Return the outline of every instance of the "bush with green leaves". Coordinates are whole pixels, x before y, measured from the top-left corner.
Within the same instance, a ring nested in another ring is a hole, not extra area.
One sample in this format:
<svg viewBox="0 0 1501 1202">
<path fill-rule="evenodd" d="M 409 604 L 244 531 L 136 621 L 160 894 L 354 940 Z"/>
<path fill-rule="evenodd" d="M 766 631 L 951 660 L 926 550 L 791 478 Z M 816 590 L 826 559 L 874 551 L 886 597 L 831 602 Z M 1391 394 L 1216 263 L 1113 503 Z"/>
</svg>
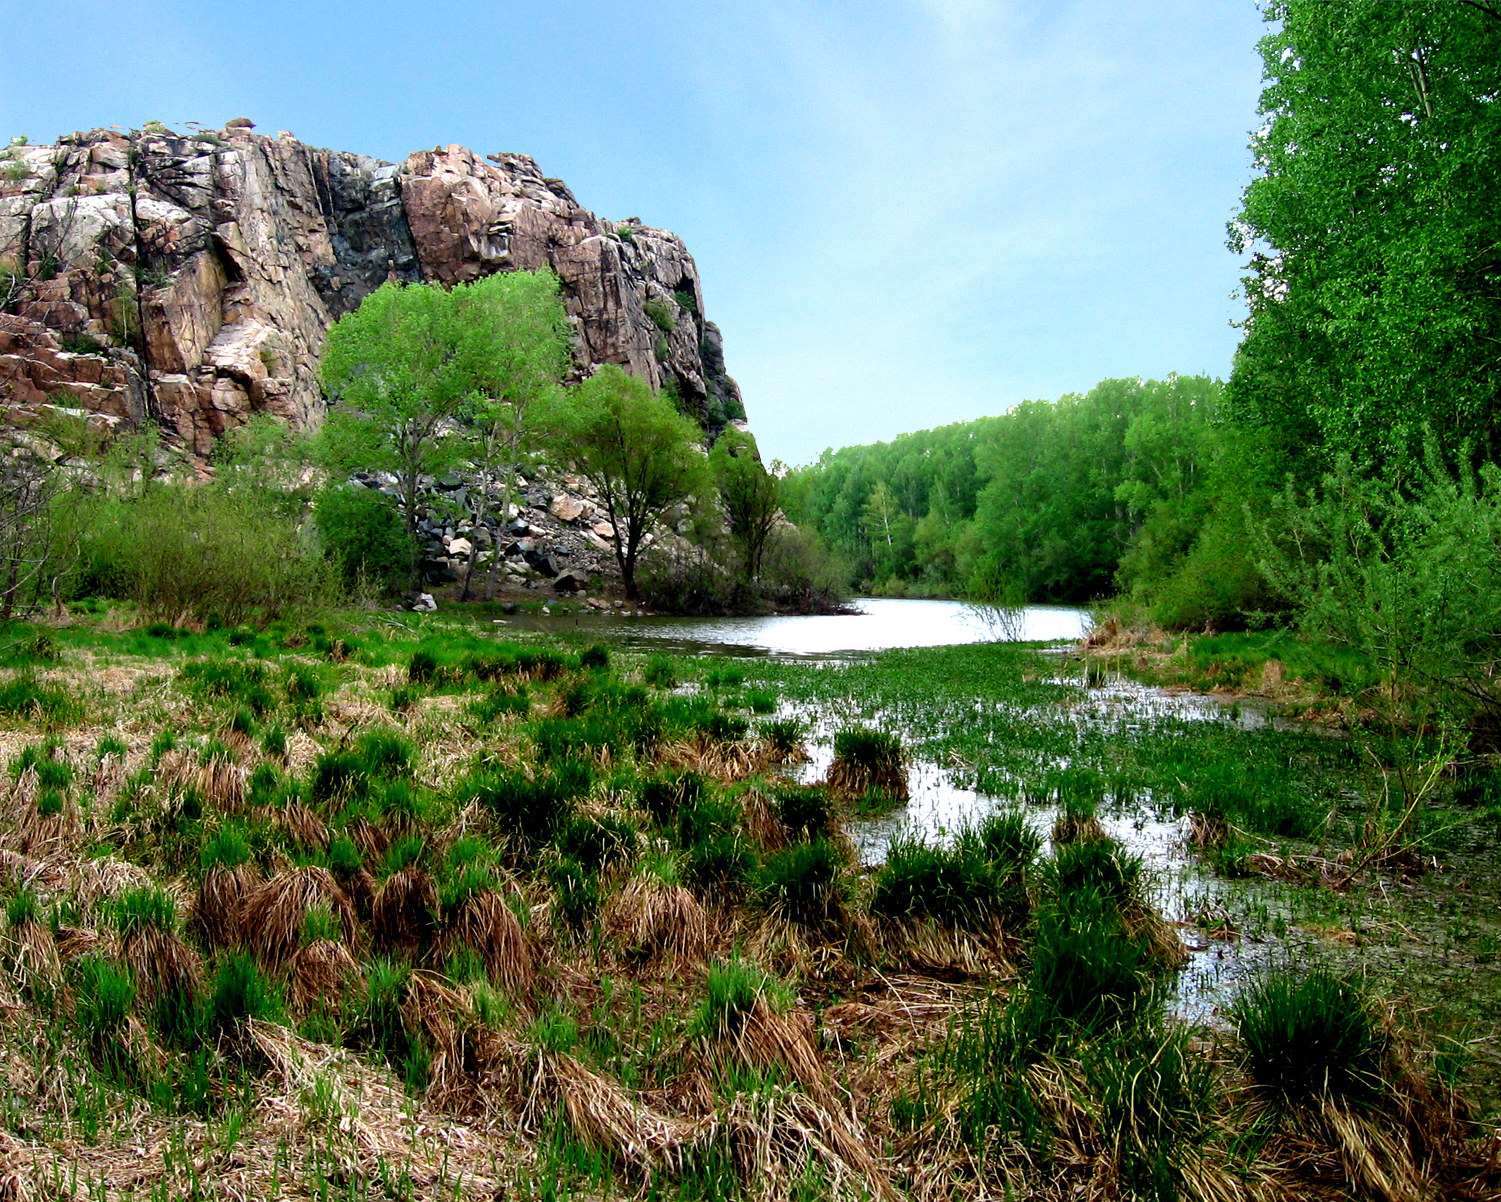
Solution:
<svg viewBox="0 0 1501 1202">
<path fill-rule="evenodd" d="M 314 516 L 323 539 L 325 553 L 336 564 L 346 589 L 372 588 L 387 594 L 398 592 L 407 585 L 413 556 L 413 540 L 403 521 L 394 499 L 374 489 L 350 484 L 329 487 L 320 492 L 314 504 Z"/>
<path fill-rule="evenodd" d="M 252 619 L 266 620 L 299 607 L 327 604 L 339 595 L 336 575 L 299 528 L 298 521 L 258 491 L 220 485 L 153 484 L 132 498 L 106 497 L 85 502 L 91 507 L 83 538 L 84 566 L 74 586 L 79 593 L 133 599 L 147 618 L 176 619 L 185 613 L 201 623 L 214 615 L 231 627 Z"/>
</svg>

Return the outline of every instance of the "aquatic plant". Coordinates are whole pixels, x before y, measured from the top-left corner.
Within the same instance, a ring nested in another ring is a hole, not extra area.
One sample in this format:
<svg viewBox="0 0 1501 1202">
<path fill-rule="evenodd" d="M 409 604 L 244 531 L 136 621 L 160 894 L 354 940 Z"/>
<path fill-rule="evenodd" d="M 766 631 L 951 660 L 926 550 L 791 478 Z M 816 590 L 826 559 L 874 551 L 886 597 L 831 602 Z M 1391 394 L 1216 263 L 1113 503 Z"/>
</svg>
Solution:
<svg viewBox="0 0 1501 1202">
<path fill-rule="evenodd" d="M 831 789 L 845 796 L 861 797 L 874 787 L 896 800 L 903 801 L 908 797 L 905 760 L 900 741 L 895 735 L 863 727 L 853 727 L 839 731 L 834 738 L 834 758 L 826 778 Z"/>
</svg>

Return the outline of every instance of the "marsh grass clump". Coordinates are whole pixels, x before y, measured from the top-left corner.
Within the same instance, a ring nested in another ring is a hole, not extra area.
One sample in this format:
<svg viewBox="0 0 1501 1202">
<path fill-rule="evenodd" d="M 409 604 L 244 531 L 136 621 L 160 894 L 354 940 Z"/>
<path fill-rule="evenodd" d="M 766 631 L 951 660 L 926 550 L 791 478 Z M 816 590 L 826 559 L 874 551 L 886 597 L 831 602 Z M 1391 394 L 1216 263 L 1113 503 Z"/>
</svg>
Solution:
<svg viewBox="0 0 1501 1202">
<path fill-rule="evenodd" d="M 20 672 L 0 685 L 0 714 L 38 722 L 47 727 L 59 727 L 75 723 L 83 717 L 83 707 L 61 687 L 40 681 L 28 672 Z"/>
<path fill-rule="evenodd" d="M 593 644 L 579 654 L 579 662 L 581 667 L 592 671 L 602 672 L 608 670 L 610 658 L 608 648 L 602 644 Z"/>
<path fill-rule="evenodd" d="M 593 924 L 600 911 L 602 896 L 596 873 L 574 859 L 565 856 L 551 870 L 549 875 L 556 893 L 557 912 L 567 927 L 575 932 L 585 931 Z"/>
<path fill-rule="evenodd" d="M 903 923 L 927 918 L 946 928 L 980 932 L 990 930 L 1008 909 L 1007 885 L 994 866 L 972 841 L 961 841 L 950 847 L 937 846 L 912 835 L 898 835 L 889 844 L 885 861 L 876 875 L 869 901 L 871 915 Z"/>
<path fill-rule="evenodd" d="M 1041 849 L 1043 838 L 1020 810 L 1003 810 L 988 816 L 976 827 L 966 828 L 959 833 L 957 841 L 962 844 L 969 844 L 1005 877 L 1021 877 L 1031 868 Z"/>
<path fill-rule="evenodd" d="M 1041 909 L 1037 916 L 1028 980 L 1029 993 L 1036 1003 L 1045 1004 L 1048 1014 L 1085 1027 L 1112 1020 L 1137 1002 L 1151 982 L 1150 964 L 1146 948 L 1128 937 L 1111 901 L 1092 889 L 1080 889 Z"/>
<path fill-rule="evenodd" d="M 561 854 L 595 872 L 622 862 L 628 862 L 634 855 L 639 839 L 638 830 L 628 822 L 614 815 L 606 814 L 598 816 L 574 816 L 559 832 L 556 842 Z"/>
<path fill-rule="evenodd" d="M 205 1015 L 208 1026 L 217 1033 L 234 1036 L 246 1020 L 257 1019 L 272 1022 L 285 1021 L 285 1011 L 281 995 L 250 955 L 242 952 L 228 954 L 220 964 L 209 987 Z"/>
<path fill-rule="evenodd" d="M 644 776 L 639 782 L 640 805 L 649 812 L 656 823 L 665 826 L 670 824 L 680 809 L 696 805 L 708 788 L 708 782 L 702 774 L 692 770 L 662 775 Z"/>
<path fill-rule="evenodd" d="M 774 763 L 792 763 L 808 759 L 803 743 L 806 732 L 806 723 L 798 719 L 789 717 L 762 722 L 758 728 L 762 743 Z"/>
<path fill-rule="evenodd" d="M 179 672 L 179 680 L 187 691 L 200 698 L 223 699 L 248 707 L 258 716 L 275 708 L 276 700 L 267 683 L 269 672 L 265 665 L 255 661 L 221 660 L 195 660 L 184 665 Z"/>
<path fill-rule="evenodd" d="M 1369 1003 L 1355 984 L 1320 968 L 1301 976 L 1285 972 L 1275 973 L 1243 992 L 1230 1007 L 1248 1072 L 1260 1087 L 1290 1102 L 1306 1101 L 1321 1095 L 1350 1100 L 1369 1098 L 1380 1089 L 1380 1065 L 1384 1040 Z"/>
<path fill-rule="evenodd" d="M 899 739 L 895 735 L 863 727 L 853 727 L 837 732 L 834 741 L 834 758 L 826 778 L 828 786 L 839 795 L 857 798 L 862 797 L 873 788 L 899 802 L 905 802 L 909 796 L 905 760 Z"/>
<path fill-rule="evenodd" d="M 416 764 L 416 751 L 411 742 L 394 731 L 377 729 L 362 734 L 351 747 L 324 753 L 318 757 L 311 783 L 311 796 L 314 801 L 325 801 L 348 797 L 362 798 L 370 796 L 377 785 L 389 782 L 411 782 Z"/>
<path fill-rule="evenodd" d="M 526 715 L 531 709 L 531 700 L 525 688 L 507 688 L 503 686 L 496 686 L 479 698 L 466 704 L 466 711 L 485 725 L 492 725 L 503 716 L 511 714 Z M 393 690 L 393 706 L 395 695 L 399 690 Z"/>
<path fill-rule="evenodd" d="M 689 1024 L 689 1035 L 700 1040 L 713 1041 L 735 1033 L 752 1013 L 758 1002 L 763 1001 L 774 1011 L 781 1012 L 789 1009 L 791 998 L 784 986 L 752 962 L 737 958 L 711 964 L 707 973 L 705 997 Z"/>
<path fill-rule="evenodd" d="M 820 783 L 804 786 L 790 784 L 778 787 L 774 791 L 777 817 L 789 835 L 806 840 L 831 836 L 837 832 L 837 812 L 835 800 L 828 785 Z"/>
<path fill-rule="evenodd" d="M 847 919 L 845 908 L 850 892 L 843 855 L 838 848 L 826 840 L 820 838 L 796 844 L 769 854 L 755 874 L 754 898 L 759 905 L 797 925 L 814 930 L 830 929 L 844 925 Z"/>
<path fill-rule="evenodd" d="M 518 769 L 484 772 L 471 776 L 460 788 L 459 797 L 462 802 L 476 801 L 492 813 L 502 830 L 532 844 L 544 843 L 552 839 L 564 822 L 571 816 L 576 800 L 588 794 L 593 782 L 593 770 L 587 762 L 576 759 L 564 759 L 530 773 Z"/>
<path fill-rule="evenodd" d="M 1099 842 L 1106 839 L 1106 834 L 1097 815 L 1097 799 L 1088 793 L 1063 796 L 1059 815 L 1055 821 L 1052 834 L 1054 843 L 1060 845 L 1089 842 Z"/>
<path fill-rule="evenodd" d="M 655 653 L 647 661 L 642 671 L 642 678 L 646 684 L 658 689 L 669 690 L 677 687 L 680 677 L 678 666 L 675 660 L 669 656 Z"/>
<path fill-rule="evenodd" d="M 136 1042 L 129 1029 L 137 988 L 128 971 L 97 955 L 82 957 L 74 964 L 70 975 L 73 987 L 73 1013 L 95 1060 L 109 1074 L 118 1078 L 126 1075 L 133 1067 L 132 1045 Z"/>
</svg>

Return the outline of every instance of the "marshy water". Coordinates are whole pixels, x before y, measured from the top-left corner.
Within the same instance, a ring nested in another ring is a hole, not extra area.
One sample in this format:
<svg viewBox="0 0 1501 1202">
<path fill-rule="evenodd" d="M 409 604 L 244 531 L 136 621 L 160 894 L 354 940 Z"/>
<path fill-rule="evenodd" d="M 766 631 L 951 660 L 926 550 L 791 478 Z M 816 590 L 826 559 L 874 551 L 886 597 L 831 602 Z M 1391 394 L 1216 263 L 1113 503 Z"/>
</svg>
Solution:
<svg viewBox="0 0 1501 1202">
<path fill-rule="evenodd" d="M 857 722 L 897 732 L 912 755 L 908 802 L 886 813 L 854 820 L 850 833 L 863 863 L 879 864 L 893 835 L 906 832 L 939 842 L 1001 808 L 1021 808 L 1046 837 L 1058 813 L 1058 803 L 1028 785 L 1031 778 L 1068 762 L 1056 749 L 1073 739 L 1104 772 L 1117 749 L 1124 761 L 1154 740 L 1221 738 L 1233 760 L 1241 740 L 1249 757 L 1255 739 L 1283 731 L 1310 744 L 1339 742 L 1272 717 L 1254 705 L 1156 689 L 1114 676 L 1091 686 L 1067 649 L 1088 627 L 1084 610 L 1029 606 L 1017 633 L 1023 641 L 1045 644 L 1035 678 L 1049 690 L 1045 699 L 1024 702 L 984 688 L 979 677 L 947 682 L 942 707 L 924 704 L 921 687 L 904 698 L 901 674 L 926 674 L 928 662 L 899 660 L 878 690 L 838 682 L 900 648 L 939 648 L 990 641 L 993 633 L 954 601 L 861 600 L 858 614 L 810 617 L 676 618 L 587 615 L 519 617 L 509 626 L 606 640 L 626 650 L 740 659 L 747 684 L 763 683 L 780 693 L 779 714 L 806 722 L 811 760 L 796 771 L 801 780 L 818 779 L 829 767 L 835 731 Z M 1317 883 L 1220 875 L 1188 843 L 1183 790 L 1173 797 L 1115 783 L 1099 806 L 1104 830 L 1147 864 L 1152 900 L 1178 927 L 1189 957 L 1168 1004 L 1185 1018 L 1214 1024 L 1243 985 L 1272 966 L 1323 963 L 1364 976 L 1379 991 L 1420 1007 L 1428 1022 L 1470 1042 L 1480 1092 L 1491 1107 L 1501 1100 L 1501 1061 L 1494 1033 L 1501 1028 L 1501 917 L 1495 834 L 1481 817 L 1452 833 L 1424 871 L 1401 877 L 1377 875 L 1339 892 Z M 1329 829 L 1358 827 L 1371 783 L 1348 764 L 1326 782 Z M 953 740 L 983 731 L 982 750 L 999 742 L 1041 740 L 1026 769 L 1002 751 L 1000 772 L 969 762 Z M 1322 850 L 1309 841 L 1263 841 L 1265 850 L 1285 854 Z"/>
</svg>

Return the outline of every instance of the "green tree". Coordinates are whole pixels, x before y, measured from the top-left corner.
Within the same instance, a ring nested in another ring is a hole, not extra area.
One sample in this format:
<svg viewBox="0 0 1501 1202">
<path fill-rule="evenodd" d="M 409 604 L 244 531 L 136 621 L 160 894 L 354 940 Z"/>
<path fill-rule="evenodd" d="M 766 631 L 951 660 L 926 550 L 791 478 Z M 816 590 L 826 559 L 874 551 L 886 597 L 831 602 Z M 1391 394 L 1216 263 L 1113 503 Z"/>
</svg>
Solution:
<svg viewBox="0 0 1501 1202">
<path fill-rule="evenodd" d="M 560 296 L 558 278 L 549 270 L 497 274 L 453 290 L 461 353 L 474 392 L 472 403 L 471 471 L 476 483 L 476 525 L 484 525 L 489 515 L 493 485 L 499 484 L 497 508 L 503 521 L 508 516 L 517 472 L 537 436 L 536 417 L 544 401 L 554 393 L 572 363 L 570 328 Z M 491 557 L 484 599 L 493 597 L 499 554 Z M 471 555 L 460 599 L 469 598 L 476 555 Z"/>
<path fill-rule="evenodd" d="M 698 444 L 702 433 L 695 422 L 678 414 L 669 402 L 654 393 L 648 385 L 609 364 L 548 406 L 545 423 L 553 450 L 558 459 L 569 460 L 596 488 L 615 530 L 614 547 L 627 596 L 639 600 L 635 569 L 648 532 L 667 510 L 701 491 L 707 482 L 705 458 Z"/>
<path fill-rule="evenodd" d="M 1429 425 L 1450 441 L 1472 440 L 1481 459 L 1498 457 L 1497 399 L 1501 376 L 1501 246 L 1495 234 L 1501 203 L 1501 8 L 1489 3 L 1273 0 L 1263 10 L 1274 30 L 1260 42 L 1265 82 L 1260 107 L 1263 122 L 1251 141 L 1258 171 L 1231 226 L 1231 248 L 1250 255 L 1247 329 L 1229 386 L 1237 420 L 1269 431 L 1278 461 L 1310 483 L 1341 453 L 1351 454 L 1358 465 L 1388 465 L 1407 473 L 1419 466 L 1422 427 Z"/>
<path fill-rule="evenodd" d="M 452 295 L 439 286 L 387 284 L 365 298 L 358 310 L 340 319 L 330 331 L 319 375 L 332 403 L 323 434 L 323 452 L 334 471 L 373 470 L 394 474 L 412 550 L 408 582 L 413 590 L 420 584 L 420 546 L 416 537 L 421 478 L 445 473 L 464 462 L 468 446 L 459 426 L 471 414 L 476 388 L 474 354 Z"/>
<path fill-rule="evenodd" d="M 729 534 L 739 553 L 746 585 L 752 585 L 759 578 L 764 552 L 775 529 L 780 515 L 777 479 L 762 465 L 753 437 L 746 432 L 728 426 L 716 441 L 710 453 L 709 464 L 724 507 Z"/>
</svg>

